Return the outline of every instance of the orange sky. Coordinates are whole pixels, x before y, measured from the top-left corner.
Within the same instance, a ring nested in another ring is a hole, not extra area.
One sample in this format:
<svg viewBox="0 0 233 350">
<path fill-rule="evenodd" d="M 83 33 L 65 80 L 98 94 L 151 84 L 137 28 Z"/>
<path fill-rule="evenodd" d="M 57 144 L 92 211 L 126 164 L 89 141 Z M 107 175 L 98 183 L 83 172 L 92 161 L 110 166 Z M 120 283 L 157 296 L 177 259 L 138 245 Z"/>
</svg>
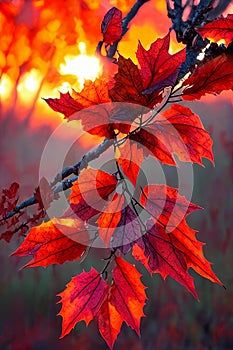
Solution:
<svg viewBox="0 0 233 350">
<path fill-rule="evenodd" d="M 135 0 L 85 0 L 81 1 L 75 0 L 67 0 L 65 8 L 62 0 L 53 1 L 35 0 L 28 1 L 17 0 L 13 1 L 4 1 L 0 3 L 0 72 L 1 76 L 0 91 L 2 115 L 16 117 L 23 120 L 26 116 L 30 118 L 30 126 L 35 127 L 42 124 L 49 124 L 55 127 L 61 121 L 62 116 L 52 111 L 40 97 L 58 97 L 58 91 L 71 86 L 77 89 L 82 85 L 85 77 L 92 78 L 97 74 L 99 68 L 95 58 L 88 61 L 85 55 L 93 56 L 97 43 L 101 39 L 100 26 L 103 16 L 110 7 L 116 6 L 126 14 L 133 4 Z M 130 29 L 119 44 L 119 50 L 121 54 L 134 60 L 138 41 L 139 39 L 146 48 L 158 37 L 165 36 L 171 24 L 166 15 L 166 0 L 151 0 L 143 6 L 131 24 Z M 171 50 L 176 51 L 183 46 L 172 40 Z M 90 67 L 95 68 L 90 73 Z M 78 61 L 71 61 L 78 57 Z M 74 65 L 74 69 L 68 69 Z"/>
</svg>

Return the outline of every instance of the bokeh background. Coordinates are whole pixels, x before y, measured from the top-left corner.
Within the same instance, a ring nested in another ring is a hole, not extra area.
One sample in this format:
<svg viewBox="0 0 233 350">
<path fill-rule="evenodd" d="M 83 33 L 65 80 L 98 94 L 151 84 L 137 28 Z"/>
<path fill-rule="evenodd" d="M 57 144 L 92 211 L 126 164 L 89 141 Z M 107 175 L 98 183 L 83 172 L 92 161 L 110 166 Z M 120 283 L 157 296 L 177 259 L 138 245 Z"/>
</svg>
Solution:
<svg viewBox="0 0 233 350">
<path fill-rule="evenodd" d="M 17 0 L 13 1 L 0 1 L 0 160 L 1 188 L 7 187 L 14 181 L 21 183 L 21 198 L 25 198 L 32 193 L 38 182 L 38 173 L 40 158 L 43 148 L 52 132 L 62 121 L 62 116 L 50 110 L 41 97 L 59 97 L 58 90 L 63 91 L 71 86 L 80 89 L 83 83 L 83 69 L 78 68 L 82 62 L 93 56 L 97 43 L 101 40 L 100 25 L 103 16 L 110 7 L 117 6 L 125 15 L 135 1 L 131 0 L 85 0 L 81 1 L 67 0 L 50 1 L 40 0 Z M 205 208 L 202 212 L 193 214 L 189 221 L 193 228 L 199 230 L 198 238 L 208 244 L 204 249 L 208 260 L 214 262 L 213 269 L 225 285 L 226 290 L 194 274 L 200 302 L 198 302 L 185 290 L 169 278 L 165 283 L 158 274 L 151 279 L 144 269 L 143 281 L 148 287 L 149 300 L 145 309 L 147 317 L 142 319 L 141 330 L 141 339 L 130 329 L 124 325 L 114 349 L 158 350 L 224 350 L 233 348 L 233 265 L 232 210 L 233 144 L 232 140 L 233 130 L 232 118 L 233 96 L 232 92 L 226 92 L 218 96 L 208 96 L 197 102 L 187 104 L 199 115 L 214 141 L 215 167 L 206 161 L 204 167 L 194 166 L 195 179 L 193 198 L 194 202 Z M 65 339 L 59 340 L 62 319 L 56 316 L 60 309 L 56 295 L 64 289 L 71 277 L 81 272 L 81 268 L 77 262 L 45 268 L 18 270 L 24 262 L 9 256 L 23 239 L 16 236 L 10 244 L 0 240 L 0 350 L 79 349 L 85 350 L 94 349 L 106 350 L 107 346 L 100 336 L 93 321 L 87 329 L 81 322 Z M 120 53 L 135 60 L 138 39 L 146 48 L 158 37 L 166 34 L 171 24 L 166 15 L 165 0 L 151 0 L 142 7 L 119 46 Z M 173 37 L 172 48 L 173 53 L 180 48 Z M 66 67 L 73 64 L 75 74 L 70 74 Z M 90 263 L 85 262 L 82 268 L 88 268 Z M 227 12 L 233 12 L 232 5 Z"/>
</svg>

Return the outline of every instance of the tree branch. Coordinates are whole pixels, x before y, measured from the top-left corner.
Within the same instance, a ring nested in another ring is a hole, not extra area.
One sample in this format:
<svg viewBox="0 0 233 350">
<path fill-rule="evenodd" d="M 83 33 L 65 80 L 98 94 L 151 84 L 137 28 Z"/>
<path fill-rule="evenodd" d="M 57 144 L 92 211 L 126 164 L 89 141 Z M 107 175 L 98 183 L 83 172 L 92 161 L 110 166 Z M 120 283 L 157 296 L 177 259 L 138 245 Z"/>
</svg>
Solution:
<svg viewBox="0 0 233 350">
<path fill-rule="evenodd" d="M 179 75 L 179 79 L 181 78 L 198 62 L 197 57 L 210 41 L 208 39 L 204 39 L 196 32 L 196 28 L 210 22 L 224 11 L 231 1 L 232 0 L 222 0 L 216 4 L 216 0 L 200 0 L 199 4 L 195 5 L 193 0 L 188 0 L 183 6 L 181 0 L 166 0 L 167 2 L 167 9 L 168 15 L 171 19 L 173 24 L 172 28 L 176 33 L 177 41 L 186 45 L 186 60 L 181 67 Z M 226 49 L 223 46 L 216 49 L 216 45 L 212 45 L 208 50 L 208 59 L 211 59 L 222 53 Z M 184 20 L 184 12 L 189 5 L 190 11 L 187 20 Z M 172 1 L 173 5 L 171 7 L 171 1 Z"/>
</svg>

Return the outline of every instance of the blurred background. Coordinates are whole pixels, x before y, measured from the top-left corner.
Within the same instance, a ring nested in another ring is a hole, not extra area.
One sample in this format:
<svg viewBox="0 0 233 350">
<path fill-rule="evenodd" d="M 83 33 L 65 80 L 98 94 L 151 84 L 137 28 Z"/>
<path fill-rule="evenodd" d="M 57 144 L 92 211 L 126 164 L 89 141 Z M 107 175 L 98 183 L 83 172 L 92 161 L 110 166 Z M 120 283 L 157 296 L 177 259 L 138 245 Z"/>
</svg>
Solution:
<svg viewBox="0 0 233 350">
<path fill-rule="evenodd" d="M 133 4 L 134 0 L 82 0 L 59 0 L 55 1 L 33 0 L 16 0 L 14 1 L 0 1 L 0 160 L 1 188 L 7 188 L 14 180 L 21 184 L 20 194 L 22 199 L 31 194 L 38 183 L 38 173 L 40 157 L 47 140 L 53 131 L 63 120 L 61 115 L 52 111 L 41 98 L 46 97 L 59 97 L 58 91 L 66 92 L 70 87 L 81 89 L 85 78 L 93 79 L 101 73 L 101 63 L 94 56 L 97 43 L 101 40 L 100 26 L 103 16 L 112 6 L 116 6 L 126 14 Z M 207 160 L 204 167 L 194 166 L 195 177 L 193 201 L 206 209 L 201 212 L 193 214 L 189 221 L 192 227 L 199 230 L 198 238 L 206 243 L 205 256 L 214 263 L 213 268 L 217 275 L 226 286 L 226 290 L 219 286 L 215 285 L 193 273 L 200 302 L 196 301 L 187 291 L 169 278 L 164 283 L 158 274 L 152 278 L 142 269 L 144 273 L 143 281 L 148 287 L 149 300 L 145 309 L 147 317 L 142 319 L 141 330 L 142 336 L 140 340 L 133 331 L 124 325 L 114 349 L 158 350 L 224 350 L 233 348 L 233 262 L 232 251 L 233 247 L 232 226 L 233 128 L 232 120 L 233 92 L 226 92 L 217 97 L 208 96 L 197 102 L 187 104 L 199 115 L 214 141 L 215 168 Z M 87 350 L 94 348 L 102 350 L 108 349 L 98 332 L 94 321 L 87 329 L 82 322 L 67 336 L 60 341 L 61 318 L 56 316 L 60 309 L 56 295 L 63 290 L 70 279 L 81 271 L 79 264 L 75 262 L 57 266 L 19 270 L 24 262 L 9 256 L 21 242 L 23 238 L 15 237 L 10 244 L 0 240 L 0 350 L 78 349 Z M 158 37 L 165 36 L 171 24 L 166 15 L 165 0 L 151 0 L 142 7 L 119 46 L 119 53 L 136 61 L 135 53 L 139 39 L 146 48 Z M 183 47 L 173 37 L 171 49 L 174 52 Z M 82 266 L 87 269 L 90 265 L 90 261 Z M 232 5 L 227 12 L 233 13 Z"/>
</svg>

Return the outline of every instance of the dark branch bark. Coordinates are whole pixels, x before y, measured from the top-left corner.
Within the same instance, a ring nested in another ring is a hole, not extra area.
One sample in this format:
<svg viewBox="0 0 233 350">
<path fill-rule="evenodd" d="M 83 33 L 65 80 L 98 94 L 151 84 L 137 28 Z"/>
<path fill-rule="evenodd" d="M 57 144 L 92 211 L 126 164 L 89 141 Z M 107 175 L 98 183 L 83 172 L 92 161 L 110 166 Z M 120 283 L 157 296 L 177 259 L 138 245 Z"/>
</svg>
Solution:
<svg viewBox="0 0 233 350">
<path fill-rule="evenodd" d="M 195 5 L 193 0 L 188 0 L 183 6 L 181 0 L 167 0 L 167 7 L 168 15 L 171 19 L 173 24 L 172 28 L 176 33 L 177 41 L 186 45 L 186 60 L 183 64 L 180 71 L 179 78 L 183 77 L 198 61 L 197 57 L 206 46 L 210 43 L 208 39 L 204 39 L 196 32 L 196 28 L 210 22 L 221 14 L 226 8 L 230 4 L 231 0 L 223 0 L 216 4 L 216 0 L 200 0 L 199 4 Z M 222 53 L 226 48 L 222 46 L 216 49 L 216 45 L 211 45 L 208 51 L 208 58 L 211 59 Z M 187 19 L 184 21 L 184 11 L 189 5 L 190 11 Z"/>
</svg>

